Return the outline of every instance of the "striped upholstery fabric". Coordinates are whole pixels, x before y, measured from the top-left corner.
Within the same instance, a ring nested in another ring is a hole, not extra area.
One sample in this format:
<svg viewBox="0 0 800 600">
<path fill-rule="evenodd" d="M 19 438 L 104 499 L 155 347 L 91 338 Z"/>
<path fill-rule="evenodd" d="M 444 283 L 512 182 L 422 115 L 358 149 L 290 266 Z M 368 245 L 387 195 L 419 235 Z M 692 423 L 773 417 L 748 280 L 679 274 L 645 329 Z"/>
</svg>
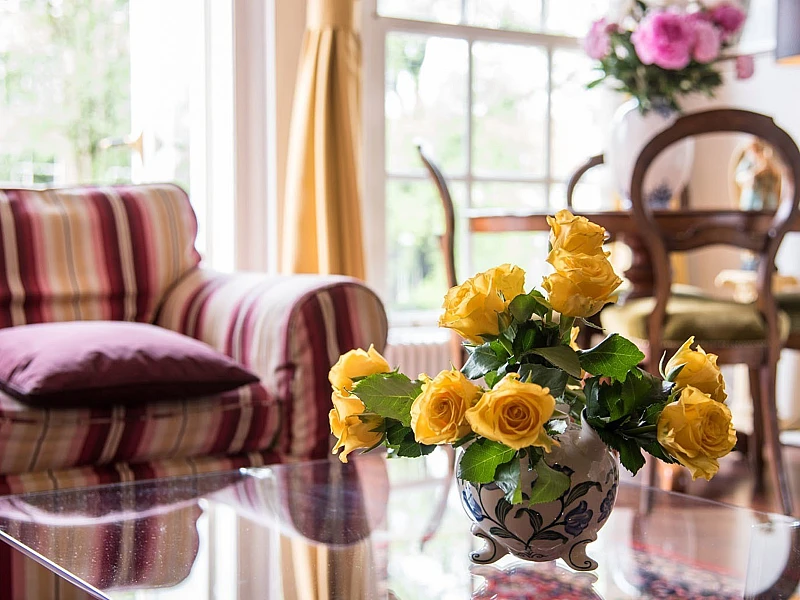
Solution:
<svg viewBox="0 0 800 600">
<path fill-rule="evenodd" d="M 271 276 L 256 274 L 239 274 L 229 275 L 198 269 L 186 276 L 167 296 L 157 318 L 157 324 L 203 341 L 244 364 L 260 376 L 269 393 L 281 402 L 282 420 L 278 449 L 283 456 L 294 459 L 320 458 L 330 454 L 328 414 L 331 406 L 328 371 L 342 353 L 357 347 L 368 347 L 371 342 L 380 350 L 385 346 L 388 330 L 386 315 L 381 302 L 373 292 L 355 280 L 343 277 L 305 275 Z"/>
<path fill-rule="evenodd" d="M 87 465 L 106 465 L 126 462 L 139 463 L 171 458 L 234 454 L 262 450 L 270 447 L 275 439 L 280 422 L 278 406 L 262 385 L 254 384 L 218 396 L 174 402 L 154 403 L 131 406 L 116 406 L 79 409 L 45 409 L 28 406 L 0 392 L 0 473 L 8 475 L 49 470 L 67 469 Z"/>
<path fill-rule="evenodd" d="M 175 185 L 157 185 L 47 190 L 0 190 L 0 327 L 33 323 L 78 320 L 117 320 L 151 322 L 158 303 L 167 289 L 185 273 L 199 263 L 200 257 L 194 247 L 197 229 L 196 219 L 186 194 Z"/>
</svg>

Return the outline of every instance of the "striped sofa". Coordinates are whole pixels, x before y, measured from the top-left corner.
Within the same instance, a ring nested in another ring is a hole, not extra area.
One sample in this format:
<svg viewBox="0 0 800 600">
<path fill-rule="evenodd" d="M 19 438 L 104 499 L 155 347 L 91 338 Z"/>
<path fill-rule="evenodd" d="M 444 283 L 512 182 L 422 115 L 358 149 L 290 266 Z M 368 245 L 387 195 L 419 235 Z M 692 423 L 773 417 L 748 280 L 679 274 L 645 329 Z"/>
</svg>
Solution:
<svg viewBox="0 0 800 600">
<path fill-rule="evenodd" d="M 178 186 L 161 184 L 31 191 L 12 189 L 0 190 L 0 327 L 67 320 L 119 320 L 152 323 L 196 338 L 239 361 L 261 377 L 260 383 L 218 396 L 165 403 L 73 409 L 36 409 L 0 393 L 0 495 L 146 478 L 223 470 L 274 462 L 317 458 L 329 455 L 330 437 L 327 416 L 331 402 L 327 371 L 341 352 L 372 343 L 380 350 L 386 342 L 387 320 L 379 298 L 363 284 L 345 277 L 300 275 L 224 274 L 205 269 L 195 248 L 197 223 L 187 195 Z"/>
<path fill-rule="evenodd" d="M 373 292 L 356 280 L 343 277 L 301 275 L 223 274 L 205 269 L 195 248 L 197 222 L 186 193 L 171 184 L 45 190 L 0 189 L 0 327 L 71 320 L 119 320 L 152 323 L 196 338 L 239 361 L 261 377 L 260 383 L 218 396 L 163 403 L 71 409 L 34 409 L 0 392 L 0 495 L 228 470 L 249 466 L 330 456 L 328 370 L 342 352 L 373 343 L 380 350 L 386 344 L 387 322 L 382 304 Z M 0 599 L 88 598 L 70 585 L 0 542 Z M 196 508 L 179 506 L 136 526 L 143 534 L 164 533 L 170 523 L 183 532 L 186 521 L 197 518 Z M 105 582 L 112 587 L 169 585 L 162 571 L 128 572 L 129 578 Z M 63 541 L 73 540 L 83 529 L 66 520 Z M 93 540 L 106 545 L 119 536 L 111 527 L 107 539 Z M 110 565 L 98 577 L 114 572 Z"/>
</svg>

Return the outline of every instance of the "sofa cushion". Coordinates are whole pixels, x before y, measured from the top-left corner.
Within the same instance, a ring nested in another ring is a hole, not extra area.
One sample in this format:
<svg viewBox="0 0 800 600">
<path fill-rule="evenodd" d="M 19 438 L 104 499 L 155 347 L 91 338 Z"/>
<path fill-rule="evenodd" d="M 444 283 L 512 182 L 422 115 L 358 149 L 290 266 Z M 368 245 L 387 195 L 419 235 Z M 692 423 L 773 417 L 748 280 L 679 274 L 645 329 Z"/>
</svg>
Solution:
<svg viewBox="0 0 800 600">
<path fill-rule="evenodd" d="M 188 195 L 177 186 L 168 183 L 126 186 L 84 187 L 38 190 L 0 189 L 0 327 L 43 322 L 82 320 L 115 320 L 151 322 L 165 292 L 201 261 L 195 246 L 197 223 Z"/>
<path fill-rule="evenodd" d="M 258 382 L 223 394 L 189 400 L 140 404 L 135 406 L 109 406 L 90 408 L 43 408 L 31 406 L 0 392 L 0 475 L 95 466 L 211 456 L 231 455 L 270 449 L 275 441 L 280 422 L 280 406 Z"/>
<path fill-rule="evenodd" d="M 103 321 L 78 321 L 74 322 L 39 324 L 0 329 L 0 389 L 23 402 L 43 406 L 88 406 L 138 403 L 207 396 L 224 392 L 258 381 L 258 377 L 234 361 L 201 342 L 166 329 L 147 324 Z"/>
</svg>

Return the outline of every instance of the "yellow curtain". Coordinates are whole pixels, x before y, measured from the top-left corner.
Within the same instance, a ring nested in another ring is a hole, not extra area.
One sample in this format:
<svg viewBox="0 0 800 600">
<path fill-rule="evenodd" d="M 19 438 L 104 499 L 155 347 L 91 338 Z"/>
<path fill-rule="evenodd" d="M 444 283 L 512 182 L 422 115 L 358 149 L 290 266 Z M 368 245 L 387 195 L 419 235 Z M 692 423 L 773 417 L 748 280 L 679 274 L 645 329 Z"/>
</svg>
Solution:
<svg viewBox="0 0 800 600">
<path fill-rule="evenodd" d="M 365 274 L 360 201 L 360 163 L 361 129 L 360 96 L 361 65 L 359 36 L 354 25 L 354 0 L 308 0 L 306 29 L 294 101 L 288 153 L 282 256 L 283 272 L 295 273 L 345 274 L 363 279 Z"/>
</svg>

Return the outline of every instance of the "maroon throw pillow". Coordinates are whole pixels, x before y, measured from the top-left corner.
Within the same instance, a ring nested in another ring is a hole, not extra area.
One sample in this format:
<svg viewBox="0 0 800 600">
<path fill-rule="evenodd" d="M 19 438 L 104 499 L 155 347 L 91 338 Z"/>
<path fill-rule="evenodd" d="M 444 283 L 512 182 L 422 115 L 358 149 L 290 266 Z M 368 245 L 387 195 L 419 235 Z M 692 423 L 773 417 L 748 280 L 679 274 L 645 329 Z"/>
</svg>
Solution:
<svg viewBox="0 0 800 600">
<path fill-rule="evenodd" d="M 47 407 L 127 404 L 179 399 L 217 394 L 258 381 L 258 377 L 204 343 L 160 327 L 139 323 L 104 321 L 49 323 L 13 327 L 0 330 L 0 389 L 23 402 L 33 405 Z"/>
</svg>

